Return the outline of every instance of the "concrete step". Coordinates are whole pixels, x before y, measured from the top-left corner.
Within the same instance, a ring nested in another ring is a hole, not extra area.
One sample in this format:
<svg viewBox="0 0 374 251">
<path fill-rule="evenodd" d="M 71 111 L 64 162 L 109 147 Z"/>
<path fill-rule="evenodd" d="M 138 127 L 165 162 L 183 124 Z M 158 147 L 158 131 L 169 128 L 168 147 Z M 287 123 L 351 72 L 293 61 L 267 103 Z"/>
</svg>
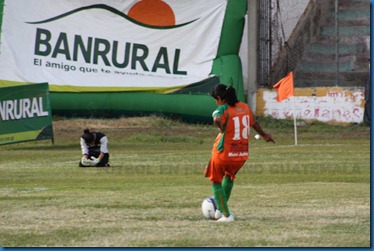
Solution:
<svg viewBox="0 0 374 251">
<path fill-rule="evenodd" d="M 353 8 L 345 9 L 339 9 L 339 10 L 338 17 L 339 15 L 339 20 L 347 20 L 362 19 L 366 19 L 370 20 L 370 6 L 369 6 L 362 9 L 351 9 Z M 332 16 L 335 20 L 336 15 L 335 11 L 332 15 Z"/>
<path fill-rule="evenodd" d="M 370 10 L 370 0 L 339 0 L 339 10 L 347 10 L 345 9 L 353 10 L 357 9 L 358 10 Z"/>
<path fill-rule="evenodd" d="M 339 55 L 355 54 L 368 52 L 368 49 L 366 43 L 342 43 L 340 42 L 338 46 L 339 46 Z M 309 53 L 312 54 L 324 55 L 335 54 L 336 52 L 336 46 L 335 42 L 333 43 L 324 43 L 319 42 L 312 44 L 309 50 Z"/>
<path fill-rule="evenodd" d="M 354 20 L 339 20 L 339 25 L 342 26 L 351 26 L 355 27 L 360 26 L 370 26 L 371 22 L 370 24 L 370 19 L 356 19 Z"/>
<path fill-rule="evenodd" d="M 370 36 L 370 26 L 339 26 L 339 36 L 342 37 L 362 36 Z M 321 34 L 322 36 L 331 37 L 335 37 L 336 35 L 336 29 L 335 25 L 327 25 L 322 27 Z"/>
<path fill-rule="evenodd" d="M 299 81 L 295 80 L 294 83 L 295 87 L 298 88 L 302 88 L 307 87 L 311 88 L 320 87 L 337 87 L 335 86 L 344 87 L 353 87 L 351 86 L 360 87 L 365 87 L 365 82 L 351 81 L 338 80 L 338 85 L 336 84 L 337 82 L 336 80 L 330 81 L 321 80 L 317 79 L 314 79 L 310 80 L 306 79 L 304 80 Z"/>
<path fill-rule="evenodd" d="M 296 87 L 325 87 L 323 86 L 329 87 L 336 86 L 337 80 L 336 72 L 334 73 L 307 73 L 300 71 L 295 71 L 294 82 Z M 350 86 L 359 86 L 364 87 L 368 80 L 369 76 L 368 72 L 339 72 L 338 86 L 342 87 L 345 86 L 349 87 Z"/>
<path fill-rule="evenodd" d="M 303 56 L 303 60 L 299 64 L 299 69 L 305 72 L 313 72 L 311 73 L 320 72 L 336 72 L 338 66 L 339 68 L 339 71 L 344 72 L 353 72 L 351 71 L 360 72 L 367 72 L 369 68 L 369 53 L 353 53 L 344 55 L 340 54 L 338 60 L 338 65 L 336 56 L 335 51 L 330 52 L 329 54 L 317 53 L 310 53 Z"/>
<path fill-rule="evenodd" d="M 331 81 L 336 80 L 336 72 L 332 72 L 328 73 L 324 72 L 310 73 L 297 70 L 295 72 L 294 78 L 298 78 L 298 79 L 302 78 L 309 79 L 315 79 L 326 80 Z M 369 71 L 365 71 L 367 72 L 339 72 L 339 77 L 344 80 L 347 81 L 353 81 L 359 79 L 367 79 L 369 75 Z"/>
<path fill-rule="evenodd" d="M 334 60 L 332 63 L 332 57 L 329 61 L 327 60 L 321 60 L 319 61 L 315 59 L 312 60 L 314 61 L 302 61 L 298 66 L 301 71 L 308 73 L 327 73 L 336 72 L 336 71 L 338 67 L 340 72 L 367 72 L 368 70 L 368 61 L 363 60 L 359 60 L 354 56 L 353 55 L 351 60 L 344 60 L 339 59 L 339 63 L 337 64 Z"/>
<path fill-rule="evenodd" d="M 311 62 L 303 61 L 300 65 L 300 69 L 304 72 L 310 72 L 314 73 L 325 72 L 336 72 L 338 66 L 334 63 L 321 61 L 320 62 L 314 61 L 316 62 Z M 353 61 L 347 61 L 341 62 L 340 60 L 339 65 L 339 71 L 343 72 L 347 72 L 355 70 Z"/>
<path fill-rule="evenodd" d="M 369 25 L 370 27 L 370 7 L 369 9 L 365 8 L 367 9 L 353 9 L 339 10 L 339 19 L 338 21 L 340 26 L 365 26 Z M 330 17 L 327 22 L 326 25 L 333 26 L 335 25 L 336 19 L 336 13 L 332 12 Z"/>
<path fill-rule="evenodd" d="M 339 18 L 339 20 L 338 25 L 343 27 L 344 26 L 355 26 L 353 27 L 360 26 L 370 26 L 370 19 L 368 18 L 345 19 Z M 332 18 L 327 21 L 326 26 L 335 26 L 335 18 Z"/>
<path fill-rule="evenodd" d="M 339 39 L 339 43 L 342 44 L 351 44 L 360 43 L 366 45 L 367 50 L 369 51 L 370 49 L 370 36 L 366 35 L 362 35 L 360 36 L 356 36 L 348 37 L 350 36 L 340 37 Z M 335 44 L 336 40 L 336 37 L 332 36 L 319 36 L 317 40 L 318 43 L 323 44 Z"/>
</svg>

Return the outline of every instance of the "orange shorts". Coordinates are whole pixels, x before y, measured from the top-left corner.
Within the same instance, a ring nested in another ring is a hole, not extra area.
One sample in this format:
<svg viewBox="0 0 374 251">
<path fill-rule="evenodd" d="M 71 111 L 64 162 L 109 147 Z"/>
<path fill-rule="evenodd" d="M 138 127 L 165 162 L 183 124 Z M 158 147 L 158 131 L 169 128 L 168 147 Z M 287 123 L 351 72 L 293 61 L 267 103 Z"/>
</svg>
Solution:
<svg viewBox="0 0 374 251">
<path fill-rule="evenodd" d="M 209 180 L 215 183 L 221 183 L 224 176 L 229 176 L 233 181 L 235 178 L 235 174 L 239 171 L 246 161 L 224 161 L 217 159 L 215 159 L 211 158 L 207 166 L 204 170 L 204 175 L 209 178 Z"/>
</svg>

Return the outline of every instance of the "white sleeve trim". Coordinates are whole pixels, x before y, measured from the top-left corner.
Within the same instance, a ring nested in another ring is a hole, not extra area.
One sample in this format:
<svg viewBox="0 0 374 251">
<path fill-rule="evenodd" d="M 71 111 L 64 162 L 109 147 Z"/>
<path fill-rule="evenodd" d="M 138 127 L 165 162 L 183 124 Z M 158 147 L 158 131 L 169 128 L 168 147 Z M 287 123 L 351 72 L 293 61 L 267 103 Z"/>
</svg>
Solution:
<svg viewBox="0 0 374 251">
<path fill-rule="evenodd" d="M 108 153 L 108 138 L 105 136 L 101 138 L 100 141 L 100 151 L 103 153 Z"/>
<path fill-rule="evenodd" d="M 83 138 L 80 138 L 80 143 L 82 151 L 82 155 L 86 155 L 84 154 L 88 155 L 89 152 L 88 147 L 88 146 Z"/>
</svg>

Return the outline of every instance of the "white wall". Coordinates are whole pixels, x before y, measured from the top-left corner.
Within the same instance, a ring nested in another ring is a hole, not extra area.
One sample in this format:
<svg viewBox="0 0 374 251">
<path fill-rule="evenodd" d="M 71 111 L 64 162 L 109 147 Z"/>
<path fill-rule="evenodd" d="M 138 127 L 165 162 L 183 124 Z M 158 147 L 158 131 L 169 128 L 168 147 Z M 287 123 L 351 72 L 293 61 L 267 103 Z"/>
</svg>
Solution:
<svg viewBox="0 0 374 251">
<path fill-rule="evenodd" d="M 295 88 L 295 96 L 284 100 L 280 102 L 276 101 L 277 94 L 276 90 L 260 89 L 257 98 L 259 103 L 256 113 L 265 116 L 269 116 L 278 119 L 292 119 L 294 113 L 298 119 L 309 120 L 315 120 L 323 122 L 352 123 L 362 123 L 364 114 L 364 99 L 365 93 L 364 88 L 352 88 L 334 87 L 330 88 L 324 87 L 318 88 Z"/>
</svg>

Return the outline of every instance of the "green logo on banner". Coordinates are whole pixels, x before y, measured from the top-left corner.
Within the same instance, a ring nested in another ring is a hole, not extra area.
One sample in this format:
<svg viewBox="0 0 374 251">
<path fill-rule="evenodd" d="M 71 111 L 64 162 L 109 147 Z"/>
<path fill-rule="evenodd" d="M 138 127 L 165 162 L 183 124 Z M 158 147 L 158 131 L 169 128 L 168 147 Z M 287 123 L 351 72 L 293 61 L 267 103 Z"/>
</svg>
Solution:
<svg viewBox="0 0 374 251">
<path fill-rule="evenodd" d="M 5 87 L 0 89 L 0 145 L 28 141 L 48 139 L 53 139 L 53 134 L 51 108 L 49 98 L 49 94 L 48 83 L 43 83 L 39 84 L 33 84 L 18 86 Z"/>
</svg>

